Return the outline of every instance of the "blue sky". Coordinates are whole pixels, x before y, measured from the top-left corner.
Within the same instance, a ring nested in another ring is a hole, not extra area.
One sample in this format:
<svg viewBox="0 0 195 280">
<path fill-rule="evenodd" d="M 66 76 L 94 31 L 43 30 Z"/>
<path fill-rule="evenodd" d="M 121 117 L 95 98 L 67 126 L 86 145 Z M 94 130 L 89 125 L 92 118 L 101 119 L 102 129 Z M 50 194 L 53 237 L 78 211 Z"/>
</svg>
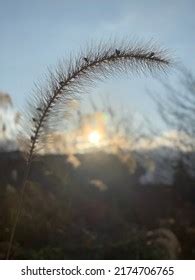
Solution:
<svg viewBox="0 0 195 280">
<path fill-rule="evenodd" d="M 146 41 L 152 38 L 160 44 L 169 49 L 174 56 L 178 60 L 191 70 L 195 72 L 195 19 L 194 15 L 195 7 L 195 1 L 191 0 L 146 0 L 123 0 L 119 1 L 109 0 L 84 1 L 46 0 L 11 0 L 0 0 L 0 36 L 1 40 L 0 49 L 0 90 L 8 92 L 11 96 L 16 107 L 22 108 L 33 87 L 33 83 L 37 81 L 46 71 L 46 67 L 50 65 L 55 65 L 58 59 L 65 57 L 71 52 L 73 53 L 92 40 L 108 39 L 112 36 L 116 38 L 127 37 L 131 38 L 135 36 Z M 129 77 L 125 76 L 120 78 L 114 79 L 98 84 L 96 88 L 92 90 L 93 99 L 97 98 L 98 103 L 99 93 L 108 94 L 113 97 L 113 103 L 118 104 L 124 104 L 154 119 L 159 120 L 154 111 L 154 106 L 145 91 L 146 88 L 160 90 L 158 83 L 153 79 L 149 77 Z M 88 102 L 87 96 L 84 96 L 83 104 Z M 168 77 L 172 79 L 173 73 Z"/>
</svg>

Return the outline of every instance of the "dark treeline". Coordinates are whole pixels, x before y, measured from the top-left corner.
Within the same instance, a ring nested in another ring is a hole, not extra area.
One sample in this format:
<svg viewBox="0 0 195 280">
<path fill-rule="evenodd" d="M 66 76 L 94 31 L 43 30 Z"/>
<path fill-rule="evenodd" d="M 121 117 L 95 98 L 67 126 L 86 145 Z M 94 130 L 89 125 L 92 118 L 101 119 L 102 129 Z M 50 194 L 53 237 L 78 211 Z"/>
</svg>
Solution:
<svg viewBox="0 0 195 280">
<path fill-rule="evenodd" d="M 49 155 L 43 157 L 38 161 L 34 162 L 31 176 L 25 198 L 24 207 L 14 243 L 11 258 L 16 259 L 159 259 L 195 259 L 195 215 L 194 180 L 179 162 L 175 169 L 174 180 L 171 185 L 156 184 L 150 185 L 141 185 L 139 179 L 145 170 L 139 165 L 134 174 L 130 174 L 128 168 L 117 156 L 100 152 L 81 155 L 77 157 L 82 164 L 75 169 L 67 160 L 66 156 Z M 0 251 L 1 260 L 5 258 L 11 226 L 16 209 L 17 201 L 23 173 L 23 159 L 19 153 L 0 154 L 0 171 L 1 183 L 0 194 L 1 198 Z"/>
</svg>

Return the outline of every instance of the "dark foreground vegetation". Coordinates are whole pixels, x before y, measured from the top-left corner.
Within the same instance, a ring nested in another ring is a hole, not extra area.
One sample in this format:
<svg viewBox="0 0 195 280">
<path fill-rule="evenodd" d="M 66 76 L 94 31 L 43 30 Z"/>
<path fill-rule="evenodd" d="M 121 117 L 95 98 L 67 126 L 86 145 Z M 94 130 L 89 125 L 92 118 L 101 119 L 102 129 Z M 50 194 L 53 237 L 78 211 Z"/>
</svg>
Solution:
<svg viewBox="0 0 195 280">
<path fill-rule="evenodd" d="M 194 179 L 189 176 L 181 166 L 176 169 L 173 185 L 141 185 L 139 179 L 144 170 L 138 166 L 133 174 L 129 173 L 128 167 L 115 155 L 111 155 L 102 152 L 77 155 L 80 165 L 74 168 L 65 155 L 46 155 L 33 162 L 33 167 L 26 191 L 22 215 L 18 225 L 10 259 L 195 259 L 195 210 Z M 5 259 L 11 228 L 16 211 L 18 196 L 22 183 L 24 168 L 24 162 L 19 152 L 0 153 L 0 259 Z"/>
</svg>

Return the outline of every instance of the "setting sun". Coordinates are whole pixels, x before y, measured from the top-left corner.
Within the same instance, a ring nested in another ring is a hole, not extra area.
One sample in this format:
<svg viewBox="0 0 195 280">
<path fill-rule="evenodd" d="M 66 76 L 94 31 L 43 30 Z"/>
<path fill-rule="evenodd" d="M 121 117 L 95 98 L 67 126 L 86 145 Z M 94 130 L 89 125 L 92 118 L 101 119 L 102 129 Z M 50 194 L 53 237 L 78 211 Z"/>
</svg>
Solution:
<svg viewBox="0 0 195 280">
<path fill-rule="evenodd" d="M 99 132 L 97 131 L 93 131 L 89 134 L 88 138 L 90 143 L 95 144 L 95 145 L 99 144 L 100 140 L 101 137 Z"/>
</svg>

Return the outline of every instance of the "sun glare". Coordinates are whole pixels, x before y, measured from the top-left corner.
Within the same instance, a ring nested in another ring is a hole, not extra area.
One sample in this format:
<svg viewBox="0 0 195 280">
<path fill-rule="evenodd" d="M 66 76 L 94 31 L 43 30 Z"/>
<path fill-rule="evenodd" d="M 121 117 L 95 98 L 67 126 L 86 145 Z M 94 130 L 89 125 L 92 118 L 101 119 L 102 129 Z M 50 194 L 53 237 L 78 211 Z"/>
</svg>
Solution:
<svg viewBox="0 0 195 280">
<path fill-rule="evenodd" d="M 101 137 L 99 132 L 97 131 L 93 131 L 89 134 L 88 138 L 89 142 L 95 145 L 99 144 L 100 140 Z"/>
</svg>

